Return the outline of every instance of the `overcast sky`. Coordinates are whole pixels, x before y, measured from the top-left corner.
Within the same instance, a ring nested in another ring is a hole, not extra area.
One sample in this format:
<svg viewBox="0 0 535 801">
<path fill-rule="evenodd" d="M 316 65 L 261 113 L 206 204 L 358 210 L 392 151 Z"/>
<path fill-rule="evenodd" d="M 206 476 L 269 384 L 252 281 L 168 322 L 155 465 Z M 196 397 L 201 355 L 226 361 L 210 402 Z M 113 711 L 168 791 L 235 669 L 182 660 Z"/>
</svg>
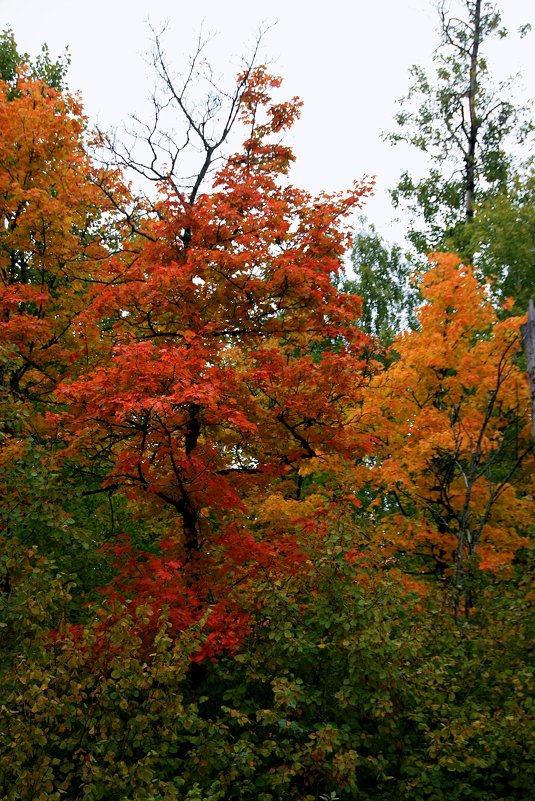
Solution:
<svg viewBox="0 0 535 801">
<path fill-rule="evenodd" d="M 268 61 L 272 71 L 284 77 L 284 95 L 299 95 L 304 102 L 303 112 L 291 139 L 297 161 L 292 173 L 293 182 L 312 191 L 343 189 L 365 173 L 377 176 L 377 196 L 368 202 L 367 213 L 387 238 L 393 213 L 385 190 L 394 185 L 401 170 L 418 164 L 410 151 L 381 142 L 381 131 L 392 129 L 397 100 L 408 88 L 408 68 L 413 63 L 429 65 L 437 42 L 435 0 L 330 0 L 320 3 L 313 0 L 271 0 L 267 2 L 236 0 L 154 0 L 150 3 L 139 0 L 0 0 L 2 27 L 12 25 L 20 49 L 35 55 L 45 41 L 55 56 L 68 44 L 72 57 L 69 86 L 81 92 L 89 119 L 105 128 L 126 121 L 132 112 L 147 116 L 146 101 L 154 81 L 146 59 L 150 43 L 149 20 L 156 29 L 169 20 L 166 46 L 170 59 L 178 70 L 192 53 L 200 30 L 217 33 L 208 53 L 217 73 L 235 73 L 241 55 L 248 52 L 260 25 L 274 23 L 264 39 L 261 60 Z M 525 97 L 535 95 L 535 32 L 519 43 L 517 35 L 495 45 L 490 53 L 495 75 L 500 79 L 521 70 Z M 513 32 L 525 21 L 535 22 L 530 0 L 501 0 L 503 23 Z"/>
</svg>

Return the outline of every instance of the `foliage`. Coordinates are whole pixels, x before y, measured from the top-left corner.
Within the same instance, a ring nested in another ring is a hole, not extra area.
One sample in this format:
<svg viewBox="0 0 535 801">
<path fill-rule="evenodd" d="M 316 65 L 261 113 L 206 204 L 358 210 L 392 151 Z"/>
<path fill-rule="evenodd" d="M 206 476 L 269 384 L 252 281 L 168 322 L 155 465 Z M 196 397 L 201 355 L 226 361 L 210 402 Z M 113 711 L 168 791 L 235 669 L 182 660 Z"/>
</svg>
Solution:
<svg viewBox="0 0 535 801">
<path fill-rule="evenodd" d="M 411 284 L 411 276 L 414 266 L 398 245 L 388 246 L 372 225 L 369 230 L 358 232 L 354 239 L 351 254 L 352 267 L 356 275 L 355 280 L 346 280 L 343 285 L 344 289 L 352 292 L 362 298 L 362 312 L 358 325 L 369 334 L 377 338 L 383 346 L 390 346 L 395 335 L 407 326 L 414 328 L 416 324 L 414 310 L 418 302 L 417 292 Z"/>
<path fill-rule="evenodd" d="M 413 66 L 411 72 L 413 82 L 407 96 L 399 102 L 403 109 L 395 116 L 399 129 L 388 137 L 392 142 L 407 142 L 427 154 L 432 166 L 427 176 L 417 182 L 405 172 L 392 195 L 395 205 L 406 201 L 416 223 L 410 230 L 409 239 L 419 251 L 449 249 L 472 255 L 467 249 L 464 226 L 474 215 L 474 206 L 505 190 L 510 180 L 513 163 L 510 141 L 528 142 L 532 131 L 527 109 L 514 106 L 510 99 L 513 78 L 495 87 L 482 47 L 493 37 L 504 38 L 508 33 L 501 25 L 501 16 L 495 5 L 487 0 L 462 0 L 459 16 L 443 2 L 439 5 L 441 43 L 434 56 L 436 74 L 431 80 L 421 67 Z"/>
<path fill-rule="evenodd" d="M 378 337 L 383 346 L 391 344 L 393 336 L 405 327 L 414 328 L 415 293 L 407 277 L 426 268 L 417 256 L 438 250 L 456 252 L 475 265 L 482 282 L 492 280 L 497 304 L 504 314 L 510 313 L 503 304 L 513 296 L 515 313 L 524 313 L 533 286 L 532 187 L 532 165 L 521 161 L 533 138 L 529 103 L 525 108 L 511 101 L 515 78 L 497 85 L 492 77 L 484 50 L 493 38 L 503 39 L 509 32 L 502 26 L 500 12 L 490 0 L 456 0 L 452 3 L 438 2 L 440 43 L 433 57 L 435 69 L 431 76 L 420 66 L 411 67 L 411 85 L 406 96 L 399 101 L 401 108 L 395 118 L 398 129 L 384 137 L 393 144 L 406 143 L 425 154 L 427 164 L 424 176 L 417 178 L 405 171 L 391 194 L 394 205 L 409 215 L 407 238 L 416 252 L 404 258 L 398 245 L 390 247 L 373 229 L 356 235 L 351 258 L 357 278 L 349 287 L 363 298 L 363 327 Z M 522 38 L 531 29 L 528 24 L 519 31 Z"/>
<path fill-rule="evenodd" d="M 105 475 L 105 485 L 120 488 L 143 517 L 164 513 L 167 530 L 160 543 L 167 555 L 161 571 L 137 558 L 123 561 L 122 592 L 131 593 L 141 580 L 158 610 L 166 591 L 161 579 L 169 567 L 183 577 L 172 599 L 181 594 L 195 620 L 210 603 L 215 618 L 231 587 L 251 580 L 259 569 L 292 570 L 300 560 L 296 537 L 310 524 L 312 528 L 334 489 L 351 481 L 351 460 L 373 447 L 369 437 L 352 426 L 347 410 L 350 399 L 358 400 L 372 370 L 363 353 L 368 338 L 353 324 L 360 305 L 357 297 L 337 291 L 331 279 L 339 271 L 347 237 L 341 222 L 369 190 L 361 185 L 345 194 L 315 198 L 282 182 L 292 158 L 290 150 L 272 140 L 296 118 L 298 103 L 271 104 L 270 91 L 279 85 L 260 68 L 250 74 L 240 113 L 248 134 L 242 152 L 230 157 L 215 179 L 214 190 L 187 201 L 172 185 L 164 186 L 156 217 L 147 221 L 127 258 L 108 261 L 108 279 L 95 288 L 92 302 L 82 317 L 91 341 L 99 341 L 99 356 L 78 379 L 63 381 L 54 398 L 69 407 L 61 419 L 69 440 L 64 456 L 87 463 L 89 471 Z M 318 471 L 327 489 L 304 478 Z M 224 614 L 217 625 L 225 630 Z M 129 565 L 137 565 L 128 579 Z"/>
<path fill-rule="evenodd" d="M 535 177 L 532 166 L 525 174 L 517 175 L 511 179 L 506 190 L 488 199 L 477 207 L 475 216 L 468 232 L 470 238 L 469 249 L 476 254 L 475 263 L 478 271 L 486 280 L 491 280 L 497 291 L 497 302 L 502 304 L 512 297 L 515 302 L 512 312 L 523 315 L 527 308 L 529 300 L 533 295 L 533 277 L 535 273 Z"/>
<path fill-rule="evenodd" d="M 17 83 L 17 96 L 10 100 L 7 84 L 0 85 L 1 152 L 0 161 L 0 195 L 2 226 L 0 237 L 0 266 L 2 314 L 2 379 L 12 399 L 50 400 L 50 393 L 60 376 L 82 357 L 78 318 L 88 298 L 88 285 L 99 279 L 100 264 L 108 255 L 105 226 L 112 226 L 105 216 L 111 209 L 100 187 L 114 183 L 115 176 L 95 167 L 87 155 L 84 140 L 85 123 L 79 101 L 44 85 L 39 81 L 21 77 Z"/>
<path fill-rule="evenodd" d="M 8 85 L 12 94 L 17 92 L 16 86 L 19 72 L 27 69 L 31 77 L 42 81 L 50 87 L 60 91 L 66 89 L 65 77 L 69 67 L 71 58 L 67 48 L 64 54 L 55 60 L 51 58 L 48 46 L 43 44 L 40 52 L 32 62 L 28 53 L 19 53 L 13 32 L 9 27 L 0 32 L 0 79 Z"/>
<path fill-rule="evenodd" d="M 400 335 L 393 345 L 400 359 L 378 378 L 369 398 L 383 410 L 376 418 L 376 430 L 383 447 L 372 472 L 376 487 L 385 487 L 390 499 L 373 502 L 386 513 L 381 522 L 381 538 L 394 553 L 410 554 L 415 574 L 434 572 L 443 579 L 451 579 L 455 587 L 457 608 L 464 592 L 465 614 L 469 614 L 475 588 L 470 586 L 477 566 L 489 571 L 511 563 L 516 551 L 524 544 L 531 517 L 529 466 L 533 461 L 529 425 L 529 394 L 526 379 L 515 363 L 520 344 L 518 318 L 500 319 L 472 270 L 453 255 L 434 254 L 435 265 L 422 278 L 423 305 L 419 311 L 420 330 Z"/>
<path fill-rule="evenodd" d="M 279 137 L 297 119 L 300 103 L 272 100 L 280 82 L 259 66 L 239 76 L 231 107 L 247 133 L 242 148 L 223 162 L 208 190 L 200 179 L 186 195 L 173 176 L 161 176 L 160 194 L 151 207 L 132 198 L 119 173 L 94 164 L 79 101 L 24 72 L 0 91 L 1 307 L 0 602 L 3 657 L 0 669 L 0 787 L 5 800 L 175 801 L 367 799 L 527 801 L 533 785 L 530 760 L 532 670 L 524 652 L 530 636 L 527 538 L 532 494 L 527 386 L 517 366 L 518 319 L 500 320 L 471 270 L 452 255 L 440 254 L 424 279 L 418 331 L 397 336 L 386 359 L 375 360 L 376 344 L 357 324 L 361 300 L 339 288 L 349 216 L 370 190 L 366 183 L 338 195 L 313 197 L 288 183 L 292 154 Z M 201 179 L 211 168 L 211 143 L 206 137 Z M 438 583 L 423 575 L 430 565 L 439 572 Z M 384 259 L 379 242 L 372 257 Z M 458 614 L 463 603 L 470 626 Z"/>
<path fill-rule="evenodd" d="M 63 447 L 57 406 L 51 396 L 59 380 L 87 368 L 88 351 L 80 336 L 80 314 L 87 305 L 91 286 L 99 279 L 102 262 L 110 253 L 108 244 L 115 226 L 110 215 L 111 206 L 101 188 L 115 185 L 115 175 L 97 168 L 86 153 L 85 124 L 79 100 L 20 74 L 15 95 L 7 84 L 0 85 L 0 214 L 2 221 L 0 237 L 0 405 L 2 422 L 0 426 L 0 483 L 4 500 L 0 515 L 6 538 L 17 540 L 24 547 L 37 546 L 42 554 L 53 555 L 59 569 L 69 572 L 72 578 L 84 573 L 83 588 L 94 586 L 99 570 L 87 563 L 87 555 L 102 532 L 101 514 L 81 496 L 89 487 L 80 465 L 75 470 L 59 463 L 56 456 Z M 95 525 L 87 525 L 88 516 Z"/>
<path fill-rule="evenodd" d="M 485 610 L 469 627 L 460 627 L 431 600 L 423 608 L 401 589 L 393 572 L 379 579 L 372 569 L 347 561 L 344 528 L 323 543 L 321 556 L 308 551 L 315 567 L 286 582 L 258 582 L 255 630 L 236 655 L 209 666 L 202 690 L 193 688 L 188 677 L 188 637 L 170 638 L 165 624 L 156 636 L 149 659 L 127 617 L 99 634 L 87 629 L 82 638 L 67 635 L 47 646 L 41 641 L 38 656 L 21 653 L 18 669 L 3 676 L 5 705 L 1 721 L 0 771 L 5 801 L 29 801 L 35 799 L 172 799 L 176 797 L 217 801 L 229 798 L 312 801 L 325 797 L 385 801 L 392 798 L 437 801 L 447 795 L 456 801 L 527 800 L 531 794 L 533 733 L 530 715 L 534 673 L 526 651 L 532 632 L 527 611 L 529 584 L 505 582 L 490 593 Z M 96 659 L 93 638 L 100 637 L 102 649 Z"/>
</svg>

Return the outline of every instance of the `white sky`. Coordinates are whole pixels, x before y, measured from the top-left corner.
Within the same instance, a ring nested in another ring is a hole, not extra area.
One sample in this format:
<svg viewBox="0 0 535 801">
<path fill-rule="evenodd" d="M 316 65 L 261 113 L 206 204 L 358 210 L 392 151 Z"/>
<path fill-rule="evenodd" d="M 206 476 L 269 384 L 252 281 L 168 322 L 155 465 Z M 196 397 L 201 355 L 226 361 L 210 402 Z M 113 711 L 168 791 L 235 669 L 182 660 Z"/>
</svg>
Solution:
<svg viewBox="0 0 535 801">
<path fill-rule="evenodd" d="M 428 65 L 437 42 L 434 0 L 293 0 L 261 2 L 238 0 L 154 0 L 150 3 L 133 0 L 0 0 L 0 27 L 12 25 L 20 50 L 35 55 L 45 41 L 54 57 L 68 45 L 73 59 L 68 80 L 72 90 L 81 90 L 88 118 L 106 128 L 126 121 L 133 111 L 143 117 L 153 80 L 145 58 L 150 45 L 148 18 L 157 29 L 166 18 L 170 25 L 165 45 L 173 64 L 179 70 L 193 51 L 202 22 L 206 31 L 219 33 L 210 48 L 210 58 L 217 72 L 234 74 L 241 55 L 246 53 L 260 24 L 276 22 L 265 38 L 262 59 L 269 61 L 271 71 L 284 77 L 283 96 L 299 95 L 304 102 L 303 114 L 290 140 L 297 158 L 291 181 L 314 192 L 347 188 L 354 179 L 366 174 L 377 175 L 376 196 L 367 203 L 366 213 L 386 237 L 396 234 L 391 222 L 394 215 L 386 193 L 403 169 L 418 169 L 418 160 L 410 149 L 395 148 L 381 141 L 380 132 L 393 129 L 394 102 L 408 90 L 408 67 L 414 63 Z M 513 35 L 495 45 L 490 54 L 494 72 L 499 79 L 522 70 L 525 97 L 535 95 L 535 32 L 520 42 L 514 32 L 523 22 L 535 21 L 530 0 L 500 0 L 502 19 Z"/>
</svg>

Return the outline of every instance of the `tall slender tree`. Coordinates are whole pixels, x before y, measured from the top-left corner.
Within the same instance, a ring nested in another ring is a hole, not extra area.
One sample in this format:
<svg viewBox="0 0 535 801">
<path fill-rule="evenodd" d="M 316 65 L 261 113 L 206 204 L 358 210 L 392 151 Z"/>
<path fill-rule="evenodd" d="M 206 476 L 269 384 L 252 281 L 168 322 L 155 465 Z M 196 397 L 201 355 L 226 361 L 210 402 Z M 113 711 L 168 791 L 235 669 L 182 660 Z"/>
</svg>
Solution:
<svg viewBox="0 0 535 801">
<path fill-rule="evenodd" d="M 434 57 L 435 73 L 432 79 L 419 65 L 411 68 L 412 83 L 407 95 L 400 100 L 401 109 L 396 116 L 397 130 L 386 137 L 392 143 L 405 142 L 426 153 L 431 165 L 428 175 L 417 181 L 405 171 L 392 195 L 395 206 L 405 205 L 413 217 L 408 238 L 420 252 L 444 249 L 459 251 L 472 258 L 467 226 L 474 218 L 478 204 L 507 189 L 516 166 L 511 143 L 527 144 L 534 130 L 526 109 L 511 100 L 514 77 L 497 84 L 490 71 L 485 48 L 492 38 L 504 39 L 509 34 L 502 24 L 500 11 L 491 0 L 457 0 L 454 4 L 441 0 L 438 6 L 440 43 Z M 520 28 L 521 37 L 529 32 L 529 25 Z"/>
<path fill-rule="evenodd" d="M 493 78 L 486 55 L 487 46 L 493 38 L 503 39 L 508 35 L 496 5 L 488 0 L 441 0 L 437 5 L 440 41 L 434 57 L 434 74 L 430 75 L 420 65 L 410 68 L 412 81 L 407 95 L 399 101 L 401 108 L 396 117 L 397 129 L 385 138 L 394 144 L 405 142 L 424 153 L 430 165 L 426 174 L 417 180 L 406 170 L 391 193 L 394 204 L 408 214 L 408 240 L 419 254 L 442 250 L 455 251 L 474 265 L 481 280 L 492 280 L 498 305 L 513 296 L 515 313 L 524 313 L 532 288 L 535 263 L 533 216 L 533 166 L 522 158 L 534 133 L 528 107 L 514 102 L 514 77 L 498 84 Z M 398 247 L 389 245 L 376 231 L 358 233 L 351 256 L 356 278 L 351 287 L 363 297 L 364 325 L 386 343 L 411 320 L 416 298 L 408 278 L 412 270 L 425 270 L 427 262 L 415 256 L 407 262 Z M 530 31 L 527 24 L 518 31 L 522 38 Z"/>
</svg>

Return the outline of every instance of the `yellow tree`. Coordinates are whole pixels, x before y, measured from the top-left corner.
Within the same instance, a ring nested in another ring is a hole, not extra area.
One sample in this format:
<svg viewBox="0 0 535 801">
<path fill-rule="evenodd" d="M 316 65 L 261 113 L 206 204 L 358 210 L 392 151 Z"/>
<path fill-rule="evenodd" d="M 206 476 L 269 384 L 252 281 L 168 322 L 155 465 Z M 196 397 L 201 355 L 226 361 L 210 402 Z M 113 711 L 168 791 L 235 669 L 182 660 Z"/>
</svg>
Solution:
<svg viewBox="0 0 535 801">
<path fill-rule="evenodd" d="M 371 472 L 373 483 L 386 491 L 374 502 L 385 512 L 380 529 L 384 547 L 395 553 L 408 555 L 412 570 L 420 574 L 435 572 L 454 587 L 456 613 L 469 615 L 476 567 L 493 571 L 510 563 L 516 551 L 524 544 L 531 513 L 527 467 L 533 451 L 529 435 L 529 394 L 525 375 L 517 366 L 517 355 L 521 346 L 518 317 L 500 321 L 484 287 L 479 284 L 471 269 L 453 254 L 432 254 L 434 265 L 425 275 L 422 282 L 423 305 L 419 312 L 420 329 L 399 335 L 393 346 L 400 358 L 376 380 L 369 400 L 381 408 L 373 428 L 381 445 L 379 458 Z"/>
</svg>

